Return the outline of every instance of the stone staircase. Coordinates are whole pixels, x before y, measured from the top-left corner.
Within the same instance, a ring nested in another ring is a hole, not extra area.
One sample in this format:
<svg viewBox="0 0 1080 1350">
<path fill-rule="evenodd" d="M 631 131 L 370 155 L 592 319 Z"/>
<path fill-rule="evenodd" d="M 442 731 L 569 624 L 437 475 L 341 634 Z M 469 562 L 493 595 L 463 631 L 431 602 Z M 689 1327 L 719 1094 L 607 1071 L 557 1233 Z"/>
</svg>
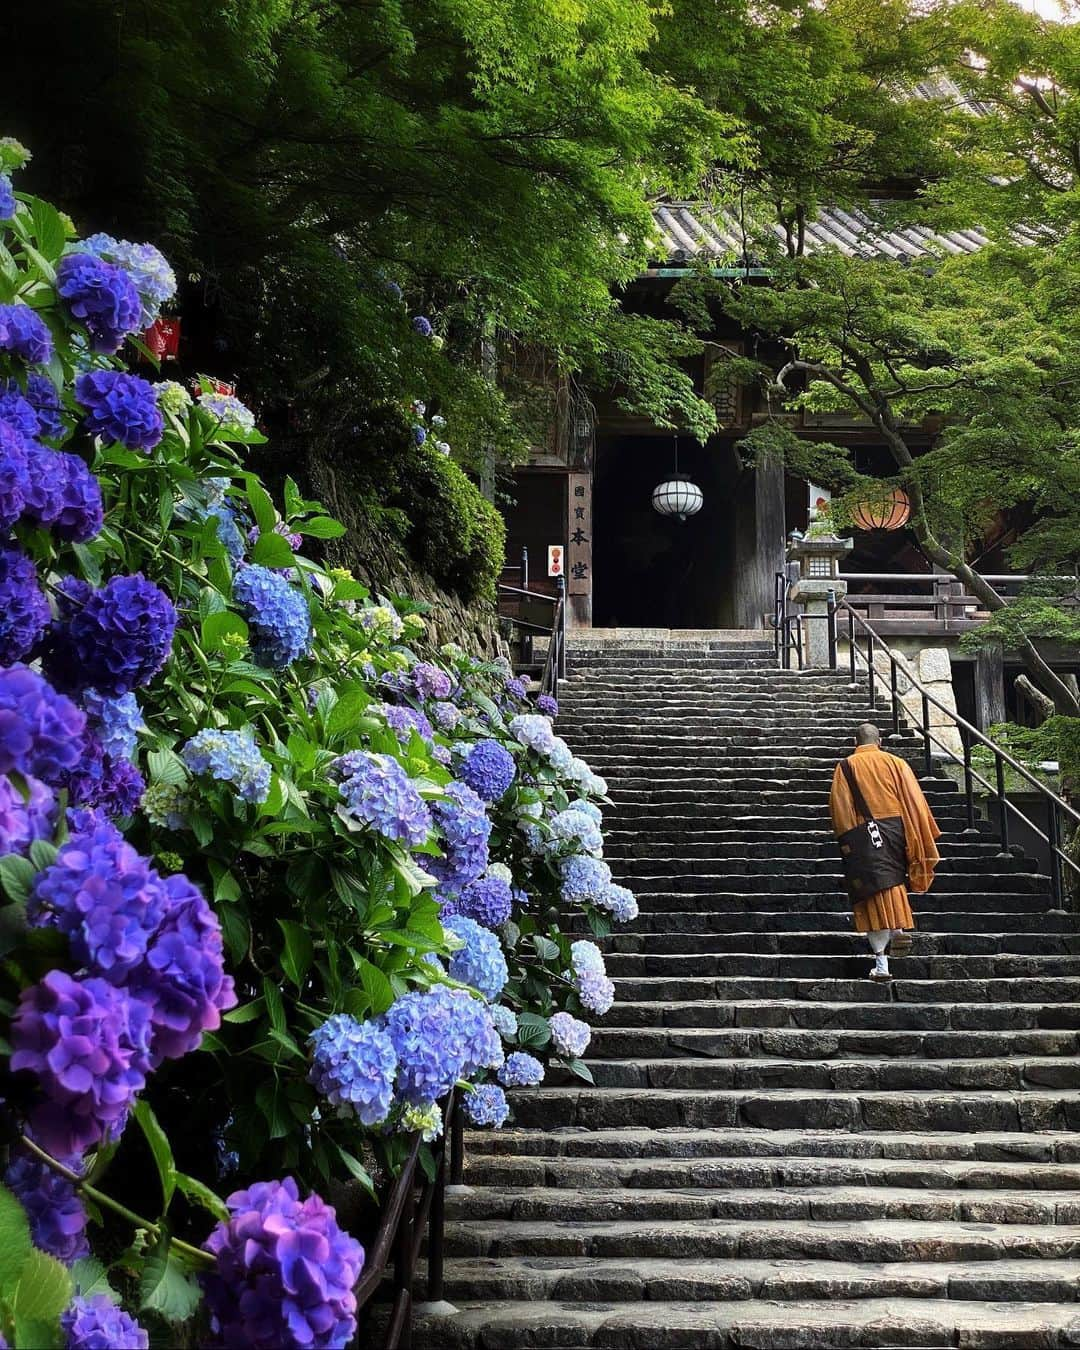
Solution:
<svg viewBox="0 0 1080 1350">
<path fill-rule="evenodd" d="M 933 891 L 915 901 L 919 925 L 912 956 L 896 961 L 892 986 L 870 983 L 866 941 L 853 935 L 826 813 L 830 774 L 859 720 L 871 715 L 866 688 L 851 689 L 844 674 L 778 672 L 765 644 L 699 641 L 574 645 L 558 730 L 610 783 L 606 853 L 618 878 L 638 893 L 642 916 L 605 942 L 619 1001 L 595 1031 L 588 1058 L 597 1086 L 569 1080 L 514 1094 L 515 1125 L 467 1137 L 467 1187 L 448 1198 L 446 1292 L 459 1314 L 420 1323 L 414 1343 L 423 1350 L 606 1346 L 637 1350 L 832 1347 L 1080 1347 L 1080 1136 L 1080 923 L 1051 907 L 1048 881 L 1020 856 L 1003 857 L 990 830 L 966 835 L 962 798 L 945 776 L 922 781 L 943 832 L 943 861 Z"/>
</svg>

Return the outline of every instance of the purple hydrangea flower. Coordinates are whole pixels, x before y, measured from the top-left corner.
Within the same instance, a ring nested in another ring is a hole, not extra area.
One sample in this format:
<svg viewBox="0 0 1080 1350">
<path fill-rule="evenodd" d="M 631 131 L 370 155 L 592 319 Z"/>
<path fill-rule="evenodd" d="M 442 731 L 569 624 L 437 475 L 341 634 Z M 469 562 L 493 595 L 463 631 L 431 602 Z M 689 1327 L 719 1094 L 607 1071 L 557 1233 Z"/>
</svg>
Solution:
<svg viewBox="0 0 1080 1350">
<path fill-rule="evenodd" d="M 347 1014 L 337 1014 L 327 1019 L 311 1036 L 312 1062 L 308 1077 L 318 1092 L 343 1113 L 353 1113 L 363 1125 L 379 1125 L 390 1113 L 398 1057 L 387 1033 L 374 1022 L 361 1022 Z"/>
<path fill-rule="evenodd" d="M 187 742 L 181 751 L 181 758 L 193 774 L 205 774 L 217 781 L 232 784 L 237 802 L 260 803 L 268 799 L 271 782 L 271 768 L 260 752 L 250 728 L 239 730 L 221 730 L 209 728 L 199 732 Z"/>
<path fill-rule="evenodd" d="M 415 445 L 420 446 L 424 445 L 427 439 L 427 431 L 422 425 L 415 425 L 412 429 L 413 440 Z"/>
<path fill-rule="evenodd" d="M 335 1211 L 314 1193 L 301 1202 L 296 1181 L 288 1179 L 257 1184 L 228 1196 L 229 1219 L 217 1226 L 203 1246 L 216 1257 L 215 1269 L 200 1275 L 216 1344 L 255 1350 L 279 1350 L 284 1346 L 301 1346 L 308 1350 L 343 1350 L 356 1333 L 356 1302 L 353 1290 L 364 1267 L 364 1248 L 337 1225 Z"/>
<path fill-rule="evenodd" d="M 473 1126 L 501 1128 L 509 1116 L 509 1106 L 503 1089 L 495 1084 L 482 1084 L 464 1096 L 463 1105 L 464 1113 Z"/>
<path fill-rule="evenodd" d="M 103 524 L 103 506 L 100 485 L 96 477 L 80 457 L 72 453 L 51 450 L 34 442 L 25 442 L 27 466 L 26 479 L 23 489 L 25 518 L 35 524 L 50 528 L 58 537 L 75 542 L 86 542 L 96 536 Z"/>
<path fill-rule="evenodd" d="M 118 1306 L 105 1294 L 97 1294 L 89 1297 L 77 1296 L 60 1318 L 61 1329 L 65 1336 L 65 1350 L 149 1350 L 149 1335 L 135 1319 Z"/>
<path fill-rule="evenodd" d="M 462 719 L 462 713 L 454 703 L 446 701 L 437 701 L 433 710 L 435 721 L 441 731 L 448 732 L 453 731 L 460 723 Z"/>
<path fill-rule="evenodd" d="M 11 1026 L 11 1072 L 27 1071 L 35 1075 L 45 1100 L 31 1110 L 29 1121 L 35 1139 L 54 1156 L 80 1155 L 99 1141 L 119 1137 L 134 1099 L 144 1085 L 149 1059 L 149 1010 L 145 1004 L 97 977 L 76 978 L 56 969 L 22 992 Z"/>
<path fill-rule="evenodd" d="M 52 618 L 48 603 L 38 584 L 36 566 L 19 548 L 0 548 L 0 664 L 9 665 L 22 660 L 34 647 Z"/>
<path fill-rule="evenodd" d="M 59 393 L 49 378 L 42 373 L 32 372 L 27 376 L 26 389 L 26 398 L 37 414 L 39 425 L 39 434 L 55 439 L 61 437 L 64 432 L 64 424 L 61 417 L 62 407 Z"/>
<path fill-rule="evenodd" d="M 403 745 L 407 745 L 414 730 L 426 741 L 430 741 L 434 735 L 434 731 L 429 721 L 422 712 L 407 706 L 384 704 L 380 709 L 388 724 L 395 733 L 399 742 Z"/>
<path fill-rule="evenodd" d="M 522 677 L 512 677 L 505 680 L 504 686 L 506 693 L 520 700 L 526 700 L 528 693 L 528 684 L 526 679 Z"/>
<path fill-rule="evenodd" d="M 218 1029 L 222 1013 L 238 1004 L 232 977 L 225 973 L 223 940 L 219 920 L 199 890 L 185 875 L 177 873 L 163 879 L 167 907 L 164 919 L 150 941 L 145 958 L 130 976 L 130 990 L 149 1005 L 151 1026 L 151 1063 L 154 1067 L 162 1058 L 177 1059 L 198 1048 L 204 1032 Z"/>
<path fill-rule="evenodd" d="M 475 988 L 489 1001 L 496 999 L 508 980 L 508 969 L 498 940 L 493 933 L 462 914 L 442 917 L 443 929 L 462 940 L 465 945 L 450 956 L 449 971 L 451 977 Z"/>
<path fill-rule="evenodd" d="M 467 884 L 458 895 L 445 897 L 442 905 L 441 916 L 463 915 L 488 928 L 497 928 L 510 917 L 513 901 L 513 892 L 510 884 L 500 877 L 486 874 Z"/>
<path fill-rule="evenodd" d="M 559 712 L 559 706 L 557 700 L 552 696 L 545 694 L 540 694 L 536 701 L 537 708 L 540 713 L 550 718 L 554 718 L 558 716 Z"/>
<path fill-rule="evenodd" d="M 35 438 L 41 430 L 39 415 L 29 400 L 24 396 L 15 380 L 0 383 L 0 418 L 26 438 Z"/>
<path fill-rule="evenodd" d="M 152 385 L 140 377 L 113 370 L 91 370 L 80 375 L 75 382 L 75 398 L 86 409 L 85 424 L 91 433 L 110 443 L 117 443 L 131 450 L 150 451 L 160 442 L 163 432 L 163 420 Z"/>
<path fill-rule="evenodd" d="M 42 676 L 24 666 L 16 665 L 0 671 L 0 775 L 15 772 L 51 783 L 76 766 L 80 756 L 86 717 L 70 699 L 57 693 Z"/>
<path fill-rule="evenodd" d="M 499 1081 L 506 1087 L 525 1087 L 538 1086 L 544 1079 L 544 1068 L 540 1061 L 533 1056 L 524 1052 L 516 1051 L 508 1055 L 503 1066 L 498 1072 Z"/>
<path fill-rule="evenodd" d="M 103 770 L 101 782 L 94 801 L 88 804 L 97 807 L 108 819 L 127 818 L 134 814 L 146 789 L 146 783 L 138 768 L 130 761 L 122 758 L 118 759 L 105 755 L 103 759 Z"/>
<path fill-rule="evenodd" d="M 82 695 L 82 704 L 104 752 L 115 759 L 130 759 L 136 750 L 138 733 L 144 726 L 141 711 L 135 695 L 131 692 L 116 696 L 106 696 L 89 687 Z"/>
<path fill-rule="evenodd" d="M 161 306 L 176 294 L 176 277 L 164 255 L 152 244 L 146 243 L 138 245 L 125 240 L 118 240 L 100 232 L 85 239 L 78 246 L 81 252 L 91 254 L 123 268 L 134 284 L 142 304 L 141 323 L 144 328 L 150 326 L 158 316 Z"/>
<path fill-rule="evenodd" d="M 17 209 L 17 202 L 10 177 L 6 174 L 0 174 L 0 221 L 7 221 L 13 218 Z"/>
<path fill-rule="evenodd" d="M 465 756 L 459 768 L 459 774 L 462 780 L 487 802 L 495 802 L 505 794 L 515 777 L 516 765 L 513 757 L 498 741 L 487 740 L 476 743 Z"/>
<path fill-rule="evenodd" d="M 576 855 L 563 860 L 560 866 L 560 892 L 563 899 L 569 903 L 597 902 L 611 884 L 612 877 L 610 868 L 603 860 L 588 856 Z"/>
<path fill-rule="evenodd" d="M 6 775 L 0 775 L 0 856 L 25 853 L 33 840 L 50 837 L 54 830 L 56 811 L 55 799 L 49 787 L 35 778 L 27 778 L 23 780 L 30 794 L 29 800 L 24 800 L 22 793 L 15 788 Z"/>
<path fill-rule="evenodd" d="M 2 1180 L 16 1196 L 26 1212 L 34 1245 L 68 1265 L 90 1254 L 86 1234 L 87 1214 L 73 1184 L 23 1149 L 14 1153 Z M 65 1158 L 59 1160 L 72 1171 L 80 1171 L 80 1159 Z"/>
<path fill-rule="evenodd" d="M 432 828 L 431 814 L 401 765 L 390 756 L 362 751 L 352 751 L 336 760 L 333 767 L 340 780 L 340 788 L 347 814 L 368 825 L 389 840 L 402 842 L 415 847 L 425 842 Z"/>
<path fill-rule="evenodd" d="M 7 531 L 19 520 L 25 508 L 28 477 L 28 442 L 16 428 L 5 421 L 0 421 L 0 530 Z"/>
<path fill-rule="evenodd" d="M 91 686 L 101 693 L 112 697 L 149 683 L 168 658 L 178 617 L 174 606 L 165 593 L 139 573 L 114 577 L 98 591 L 86 586 L 67 586 L 64 609 L 70 616 L 58 636 L 58 671 L 77 687 Z"/>
<path fill-rule="evenodd" d="M 34 364 L 45 364 L 50 361 L 53 351 L 52 337 L 46 324 L 34 310 L 23 304 L 0 305 L 0 349 Z"/>
<path fill-rule="evenodd" d="M 433 803 L 433 814 L 440 833 L 444 857 L 425 859 L 426 868 L 443 883 L 443 890 L 450 892 L 459 891 L 482 874 L 488 866 L 488 842 L 492 828 L 482 801 L 472 789 L 464 783 L 452 782 L 446 788 L 446 797 Z"/>
<path fill-rule="evenodd" d="M 445 1096 L 463 1073 L 483 1067 L 486 1061 L 501 1061 L 502 1053 L 490 1016 L 483 1018 L 481 1004 L 464 991 L 453 993 L 443 985 L 424 992 L 414 991 L 398 998 L 381 1020 L 398 1058 L 397 1092 L 403 1101 L 416 1106 L 427 1106 Z"/>
<path fill-rule="evenodd" d="M 547 1019 L 552 1038 L 552 1044 L 557 1054 L 569 1058 L 581 1058 L 587 1049 L 591 1039 L 591 1029 L 586 1023 L 575 1018 L 565 1011 L 559 1011 Z"/>
<path fill-rule="evenodd" d="M 270 569 L 259 565 L 248 565 L 238 571 L 233 581 L 233 594 L 251 628 L 252 655 L 258 664 L 277 669 L 286 667 L 308 650 L 311 639 L 311 624 L 308 606 L 303 594 L 285 579 Z"/>
<path fill-rule="evenodd" d="M 72 317 L 83 324 L 89 332 L 94 351 L 109 354 L 117 351 L 127 335 L 140 330 L 142 307 L 140 296 L 133 282 L 123 269 L 87 253 L 72 253 L 61 258 L 57 268 L 57 290 Z"/>
<path fill-rule="evenodd" d="M 426 338 L 432 336 L 433 332 L 433 328 L 429 320 L 424 315 L 415 315 L 411 321 L 413 329 L 421 336 Z"/>
<path fill-rule="evenodd" d="M 413 684 L 419 697 L 423 699 L 445 700 L 449 697 L 452 689 L 452 682 L 450 676 L 438 667 L 428 662 L 418 662 L 411 672 Z"/>
</svg>

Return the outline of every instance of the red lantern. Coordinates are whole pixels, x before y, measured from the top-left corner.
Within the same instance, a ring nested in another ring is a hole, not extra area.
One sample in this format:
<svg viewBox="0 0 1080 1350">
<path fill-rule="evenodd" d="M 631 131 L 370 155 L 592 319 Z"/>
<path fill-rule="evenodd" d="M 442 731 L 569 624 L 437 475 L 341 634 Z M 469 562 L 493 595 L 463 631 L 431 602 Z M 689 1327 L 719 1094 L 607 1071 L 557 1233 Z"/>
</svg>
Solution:
<svg viewBox="0 0 1080 1350">
<path fill-rule="evenodd" d="M 179 318 L 168 318 L 161 316 L 143 332 L 143 342 L 152 354 L 160 361 L 178 359 L 181 324 Z"/>
<path fill-rule="evenodd" d="M 902 528 L 911 516 L 911 503 L 905 491 L 900 488 L 894 488 L 889 493 L 865 499 L 857 504 L 852 510 L 852 521 L 858 528 L 869 531 L 879 530 L 890 531 Z"/>
</svg>

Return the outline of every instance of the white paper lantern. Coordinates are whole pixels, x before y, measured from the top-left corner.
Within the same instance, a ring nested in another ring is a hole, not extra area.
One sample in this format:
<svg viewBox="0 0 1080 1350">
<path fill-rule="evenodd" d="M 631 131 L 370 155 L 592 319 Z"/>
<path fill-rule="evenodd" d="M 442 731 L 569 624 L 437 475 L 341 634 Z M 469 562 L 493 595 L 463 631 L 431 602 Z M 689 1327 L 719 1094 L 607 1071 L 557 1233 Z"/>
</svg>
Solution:
<svg viewBox="0 0 1080 1350">
<path fill-rule="evenodd" d="M 652 495 L 652 505 L 659 514 L 685 521 L 688 517 L 697 513 L 703 505 L 703 495 L 701 489 L 686 475 L 675 474 L 654 488 Z"/>
</svg>

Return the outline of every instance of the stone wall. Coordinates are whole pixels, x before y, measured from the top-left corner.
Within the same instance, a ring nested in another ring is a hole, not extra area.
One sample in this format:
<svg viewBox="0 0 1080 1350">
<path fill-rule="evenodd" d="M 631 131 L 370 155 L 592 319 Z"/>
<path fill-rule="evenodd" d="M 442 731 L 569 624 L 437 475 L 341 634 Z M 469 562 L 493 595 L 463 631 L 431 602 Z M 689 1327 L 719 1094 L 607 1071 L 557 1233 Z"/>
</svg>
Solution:
<svg viewBox="0 0 1080 1350">
<path fill-rule="evenodd" d="M 918 679 L 928 692 L 955 714 L 956 710 L 950 654 L 946 644 L 915 637 L 891 637 L 888 642 L 898 659 L 898 690 L 902 704 L 915 721 L 922 721 L 922 698 L 908 677 Z M 954 722 L 945 711 L 930 703 L 930 727 L 935 738 L 956 754 L 963 754 L 961 738 Z M 881 681 L 881 690 L 887 693 L 890 687 L 890 660 L 879 649 L 875 654 L 875 668 Z M 845 668 L 849 659 L 847 644 L 842 639 L 838 645 L 838 663 L 841 669 Z M 859 659 L 856 667 L 865 674 L 865 663 Z M 935 744 L 935 753 L 940 755 L 944 752 Z M 881 729 L 887 734 L 887 726 Z"/>
</svg>

